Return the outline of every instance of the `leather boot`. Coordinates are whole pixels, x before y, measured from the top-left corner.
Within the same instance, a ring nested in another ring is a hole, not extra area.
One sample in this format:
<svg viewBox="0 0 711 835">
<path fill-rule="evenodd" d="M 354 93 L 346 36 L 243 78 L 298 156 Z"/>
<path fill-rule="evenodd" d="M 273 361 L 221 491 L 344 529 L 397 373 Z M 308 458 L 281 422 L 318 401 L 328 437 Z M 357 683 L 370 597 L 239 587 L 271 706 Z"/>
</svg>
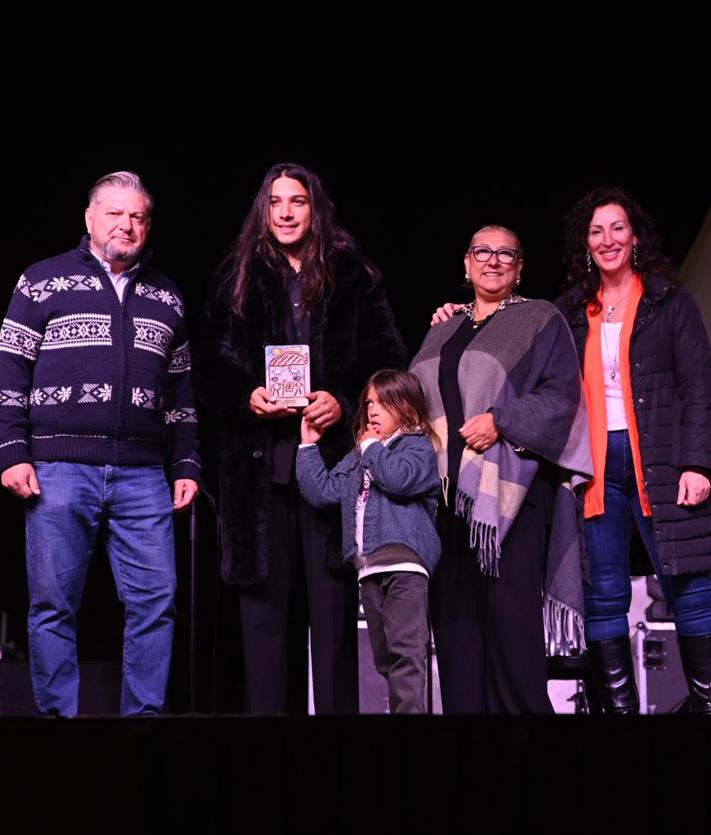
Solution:
<svg viewBox="0 0 711 835">
<path fill-rule="evenodd" d="M 711 635 L 695 636 L 685 636 L 677 635 L 680 651 L 681 661 L 689 691 L 688 711 L 692 714 L 711 715 Z"/>
<path fill-rule="evenodd" d="M 593 674 L 603 709 L 606 714 L 629 715 L 639 714 L 639 698 L 634 673 L 630 641 L 628 636 L 586 642 Z"/>
</svg>

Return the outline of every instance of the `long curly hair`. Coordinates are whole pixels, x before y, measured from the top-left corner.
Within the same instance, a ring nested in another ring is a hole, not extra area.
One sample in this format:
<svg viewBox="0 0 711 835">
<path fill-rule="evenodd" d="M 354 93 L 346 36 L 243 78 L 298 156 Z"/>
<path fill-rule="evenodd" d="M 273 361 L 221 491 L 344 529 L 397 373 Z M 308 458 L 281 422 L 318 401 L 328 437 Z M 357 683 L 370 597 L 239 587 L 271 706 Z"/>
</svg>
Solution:
<svg viewBox="0 0 711 835">
<path fill-rule="evenodd" d="M 663 253 L 660 238 L 653 220 L 632 195 L 618 187 L 603 186 L 592 189 L 577 201 L 565 218 L 562 240 L 563 259 L 567 270 L 567 277 L 563 290 L 567 293 L 577 286 L 582 290 L 584 302 L 591 305 L 599 312 L 600 306 L 597 296 L 600 285 L 600 273 L 594 261 L 588 265 L 588 231 L 595 209 L 612 204 L 621 206 L 626 212 L 637 241 L 634 270 L 641 275 L 643 282 L 648 275 L 655 274 L 674 279 L 675 269 L 670 259 Z"/>
<path fill-rule="evenodd" d="M 218 269 L 220 277 L 219 294 L 226 299 L 236 316 L 243 318 L 245 314 L 245 305 L 250 286 L 249 264 L 255 257 L 259 258 L 272 270 L 287 280 L 290 270 L 284 251 L 269 229 L 270 200 L 272 184 L 281 176 L 296 180 L 307 190 L 311 208 L 311 223 L 301 254 L 301 274 L 303 278 L 303 302 L 305 310 L 311 310 L 319 303 L 329 298 L 333 291 L 334 273 L 333 259 L 338 251 L 349 252 L 360 259 L 374 280 L 378 274 L 374 266 L 360 255 L 353 237 L 336 223 L 334 205 L 316 173 L 298 163 L 282 162 L 271 167 L 265 176 L 234 244 Z"/>
</svg>

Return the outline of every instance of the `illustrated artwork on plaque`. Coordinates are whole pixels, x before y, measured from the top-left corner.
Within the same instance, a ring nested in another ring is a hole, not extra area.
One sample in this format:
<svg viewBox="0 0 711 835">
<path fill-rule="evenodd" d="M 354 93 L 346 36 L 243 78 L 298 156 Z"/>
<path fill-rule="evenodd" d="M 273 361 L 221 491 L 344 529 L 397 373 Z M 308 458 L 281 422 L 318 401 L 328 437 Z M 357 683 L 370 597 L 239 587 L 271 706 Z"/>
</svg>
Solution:
<svg viewBox="0 0 711 835">
<path fill-rule="evenodd" d="M 265 347 L 266 387 L 280 405 L 290 407 L 302 407 L 307 406 L 309 402 L 305 395 L 310 391 L 310 370 L 309 345 L 269 345 Z"/>
</svg>

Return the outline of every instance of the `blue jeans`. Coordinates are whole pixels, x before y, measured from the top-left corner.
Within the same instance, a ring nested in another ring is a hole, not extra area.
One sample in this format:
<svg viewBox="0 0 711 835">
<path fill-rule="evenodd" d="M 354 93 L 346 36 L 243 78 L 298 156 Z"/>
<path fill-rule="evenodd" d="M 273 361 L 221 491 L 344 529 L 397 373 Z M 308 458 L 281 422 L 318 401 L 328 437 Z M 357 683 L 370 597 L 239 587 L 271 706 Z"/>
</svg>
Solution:
<svg viewBox="0 0 711 835">
<path fill-rule="evenodd" d="M 630 441 L 626 430 L 608 432 L 604 493 L 605 511 L 604 515 L 585 520 L 586 544 L 590 567 L 590 584 L 584 587 L 586 640 L 601 640 L 628 635 L 629 629 L 627 617 L 631 601 L 631 589 L 629 548 L 634 518 L 667 602 L 673 611 L 678 633 L 684 636 L 711 635 L 711 580 L 706 574 L 662 575 L 651 518 L 643 516 L 636 483 Z"/>
<path fill-rule="evenodd" d="M 30 602 L 28 625 L 32 681 L 38 711 L 72 717 L 78 712 L 79 673 L 76 648 L 76 618 L 83 592 L 89 562 L 99 537 L 103 538 L 119 596 L 125 611 L 121 713 L 125 715 L 158 713 L 164 705 L 172 648 L 176 579 L 171 494 L 162 466 L 120 467 L 61 462 L 39 462 L 34 464 L 42 495 L 29 500 L 26 513 L 26 553 Z"/>
</svg>

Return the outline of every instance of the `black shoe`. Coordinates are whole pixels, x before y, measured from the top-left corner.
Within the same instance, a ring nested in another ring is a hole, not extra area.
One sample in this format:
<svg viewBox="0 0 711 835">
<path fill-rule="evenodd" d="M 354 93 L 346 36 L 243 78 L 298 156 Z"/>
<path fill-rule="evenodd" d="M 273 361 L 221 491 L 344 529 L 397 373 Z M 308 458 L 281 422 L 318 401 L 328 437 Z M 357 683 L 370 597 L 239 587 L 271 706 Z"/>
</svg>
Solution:
<svg viewBox="0 0 711 835">
<path fill-rule="evenodd" d="M 711 635 L 697 636 L 683 636 L 677 635 L 682 665 L 689 690 L 688 712 L 692 714 L 711 715 Z"/>
<path fill-rule="evenodd" d="M 593 674 L 603 709 L 606 714 L 627 715 L 639 714 L 639 698 L 634 675 L 630 641 L 628 635 L 623 637 L 587 642 L 587 648 Z"/>
</svg>

